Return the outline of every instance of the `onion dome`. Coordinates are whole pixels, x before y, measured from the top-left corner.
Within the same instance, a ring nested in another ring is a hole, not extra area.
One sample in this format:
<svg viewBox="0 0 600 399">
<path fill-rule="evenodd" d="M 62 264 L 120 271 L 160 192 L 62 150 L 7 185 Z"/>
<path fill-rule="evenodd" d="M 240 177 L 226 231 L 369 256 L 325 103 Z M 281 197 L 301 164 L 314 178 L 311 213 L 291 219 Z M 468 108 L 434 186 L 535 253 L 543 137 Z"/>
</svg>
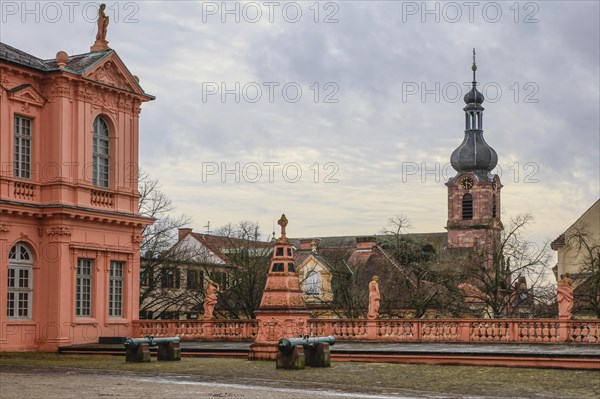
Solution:
<svg viewBox="0 0 600 399">
<path fill-rule="evenodd" d="M 484 96 L 476 88 L 477 84 L 475 74 L 477 67 L 475 61 L 475 49 L 473 49 L 473 85 L 471 90 L 465 95 L 464 99 L 467 105 L 464 109 L 465 113 L 465 135 L 462 144 L 451 154 L 451 165 L 459 174 L 465 172 L 472 172 L 481 180 L 486 180 L 491 181 L 492 177 L 490 172 L 496 167 L 498 159 L 497 154 L 494 149 L 485 142 L 483 135 L 483 113 L 484 109 L 481 105 L 484 100 Z"/>
</svg>

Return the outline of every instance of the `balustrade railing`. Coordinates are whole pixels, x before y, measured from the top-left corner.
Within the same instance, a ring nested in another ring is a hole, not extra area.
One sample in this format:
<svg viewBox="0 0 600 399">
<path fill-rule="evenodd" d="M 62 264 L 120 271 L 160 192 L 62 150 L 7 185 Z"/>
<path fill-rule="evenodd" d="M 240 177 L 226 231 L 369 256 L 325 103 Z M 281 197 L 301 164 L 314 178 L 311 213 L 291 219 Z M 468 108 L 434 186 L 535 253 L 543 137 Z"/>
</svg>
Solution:
<svg viewBox="0 0 600 399">
<path fill-rule="evenodd" d="M 91 194 L 90 203 L 95 206 L 112 208 L 114 204 L 114 197 L 113 193 L 107 191 L 95 190 L 91 190 Z"/>
<path fill-rule="evenodd" d="M 161 337 L 174 336 L 178 336 L 183 340 L 217 340 L 230 341 L 251 340 L 255 338 L 258 332 L 258 322 L 255 320 L 140 320 L 133 322 L 133 335 L 137 337 L 148 336 Z"/>
<path fill-rule="evenodd" d="M 600 320 L 517 319 L 381 319 L 377 320 L 355 319 L 309 319 L 306 328 L 306 335 L 323 336 L 332 335 L 341 341 L 421 342 L 464 342 L 550 343 L 570 342 L 600 344 Z M 183 340 L 216 340 L 229 341 L 252 340 L 256 338 L 259 328 L 258 320 L 236 320 L 218 319 L 216 320 L 141 320 L 133 322 L 134 336 L 179 336 Z"/>
</svg>

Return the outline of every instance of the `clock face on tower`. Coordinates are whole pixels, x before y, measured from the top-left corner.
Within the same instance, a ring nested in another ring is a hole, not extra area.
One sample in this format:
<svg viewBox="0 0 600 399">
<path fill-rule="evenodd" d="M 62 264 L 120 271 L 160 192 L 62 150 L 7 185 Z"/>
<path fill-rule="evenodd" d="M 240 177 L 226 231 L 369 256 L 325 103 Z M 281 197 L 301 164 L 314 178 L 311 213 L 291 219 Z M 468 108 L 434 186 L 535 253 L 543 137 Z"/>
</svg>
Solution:
<svg viewBox="0 0 600 399">
<path fill-rule="evenodd" d="M 473 179 L 470 177 L 466 177 L 461 180 L 460 185 L 462 188 L 467 190 L 472 188 L 474 183 Z"/>
</svg>

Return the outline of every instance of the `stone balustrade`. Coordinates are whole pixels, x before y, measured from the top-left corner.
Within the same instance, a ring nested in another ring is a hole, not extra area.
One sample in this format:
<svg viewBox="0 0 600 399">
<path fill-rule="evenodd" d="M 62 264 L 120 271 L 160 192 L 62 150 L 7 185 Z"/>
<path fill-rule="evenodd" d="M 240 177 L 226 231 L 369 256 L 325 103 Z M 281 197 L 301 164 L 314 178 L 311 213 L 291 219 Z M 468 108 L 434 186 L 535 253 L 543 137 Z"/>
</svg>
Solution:
<svg viewBox="0 0 600 399">
<path fill-rule="evenodd" d="M 256 320 L 224 320 L 141 320 L 133 322 L 133 335 L 136 337 L 151 336 L 156 337 L 179 336 L 182 340 L 215 340 L 230 341 L 251 340 L 255 339 L 258 332 L 258 324 Z"/>
<path fill-rule="evenodd" d="M 600 320 L 517 319 L 381 319 L 377 320 L 355 319 L 310 319 L 307 325 L 307 334 L 313 336 L 325 336 L 332 335 L 341 341 L 421 342 L 468 342 L 553 343 L 568 342 L 600 344 Z M 141 320 L 133 322 L 134 336 L 178 336 L 183 340 L 216 340 L 229 341 L 254 340 L 258 332 L 258 322 L 254 320 L 224 320 Z"/>
</svg>

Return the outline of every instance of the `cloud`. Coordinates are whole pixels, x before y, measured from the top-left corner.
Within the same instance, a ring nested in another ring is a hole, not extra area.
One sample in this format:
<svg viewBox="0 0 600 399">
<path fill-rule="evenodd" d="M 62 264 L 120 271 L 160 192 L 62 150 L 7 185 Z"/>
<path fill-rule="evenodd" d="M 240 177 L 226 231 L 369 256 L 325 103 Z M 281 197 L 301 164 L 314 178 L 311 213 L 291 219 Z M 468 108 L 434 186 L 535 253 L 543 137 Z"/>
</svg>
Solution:
<svg viewBox="0 0 600 399">
<path fill-rule="evenodd" d="M 483 14 L 484 3 L 476 8 L 470 23 L 466 7 L 456 24 L 446 2 L 430 2 L 427 6 L 439 13 L 424 13 L 421 2 L 339 2 L 326 10 L 322 2 L 317 24 L 312 3 L 298 3 L 303 13 L 299 23 L 286 22 L 280 6 L 269 23 L 264 6 L 262 20 L 252 24 L 242 14 L 237 24 L 234 15 L 209 14 L 206 2 L 137 2 L 136 23 L 124 23 L 127 10 L 121 8 L 120 21 L 112 20 L 107 38 L 147 91 L 157 96 L 157 100 L 143 107 L 140 128 L 140 161 L 144 168 L 160 181 L 181 212 L 192 216 L 199 231 L 208 219 L 215 225 L 245 219 L 261 221 L 264 231 L 271 231 L 272 219 L 284 210 L 289 215 L 291 235 L 367 234 L 379 231 L 393 213 L 408 214 L 416 231 L 443 231 L 447 216 L 445 178 L 454 171 L 445 169 L 452 150 L 461 143 L 464 131 L 462 94 L 471 78 L 471 48 L 477 47 L 480 87 L 486 87 L 485 138 L 497 151 L 503 174 L 503 209 L 506 215 L 532 211 L 538 218 L 532 235 L 552 238 L 567 228 L 600 194 L 600 130 L 598 2 L 538 2 L 520 3 L 518 16 L 510 3 L 498 3 L 503 13 L 498 22 Z M 0 40 L 40 57 L 51 58 L 59 49 L 78 54 L 89 50 L 95 26 L 77 15 L 73 23 L 51 23 L 11 17 L 0 28 Z M 287 182 L 281 174 L 273 181 L 243 182 L 222 181 L 220 174 L 203 181 L 202 166 L 212 163 L 231 168 L 270 162 L 299 164 L 304 177 L 297 183 Z M 287 84 L 303 89 L 300 101 L 291 102 L 282 89 Z M 323 184 L 328 162 L 336 166 L 338 183 Z M 248 102 L 250 89 L 257 85 L 263 90 L 260 102 Z M 268 82 L 276 82 L 273 102 L 269 102 Z M 406 165 L 418 165 L 417 174 L 408 176 Z M 234 94 L 223 95 L 222 88 L 236 91 L 241 99 L 236 103 Z M 219 92 L 207 96 L 207 85 L 216 84 Z M 533 171 L 538 182 L 523 181 Z M 494 89 L 500 87 L 502 95 L 494 101 Z M 416 14 L 406 8 L 412 4 L 419 8 Z M 326 15 L 339 22 L 324 23 Z M 234 3 L 248 12 L 247 3 Z M 315 184 L 315 162 L 320 175 Z M 409 95 L 407 90 L 416 88 L 419 92 Z M 539 20 L 535 23 L 525 23 L 526 18 Z"/>
</svg>

